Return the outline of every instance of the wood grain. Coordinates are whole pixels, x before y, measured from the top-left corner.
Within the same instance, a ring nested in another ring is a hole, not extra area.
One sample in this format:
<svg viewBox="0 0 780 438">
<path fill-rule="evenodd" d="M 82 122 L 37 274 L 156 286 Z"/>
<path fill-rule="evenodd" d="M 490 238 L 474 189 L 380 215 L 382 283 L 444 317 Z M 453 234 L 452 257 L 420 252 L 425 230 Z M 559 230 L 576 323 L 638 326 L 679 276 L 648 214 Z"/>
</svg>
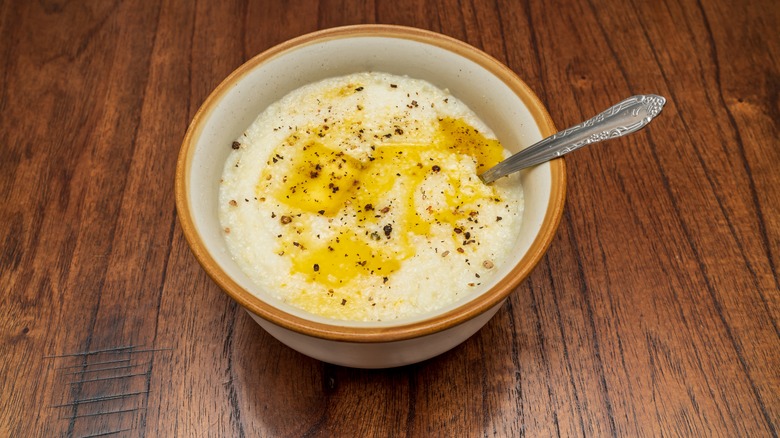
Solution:
<svg viewBox="0 0 780 438">
<path fill-rule="evenodd" d="M 294 0 L 289 2 L 227 1 L 40 1 L 0 0 L 0 406 L 0 436 L 388 436 L 777 436 L 780 425 L 780 178 L 780 37 L 780 9 L 773 0 L 547 1 L 409 1 Z M 178 148 L 192 115 L 220 80 L 250 57 L 285 40 L 318 29 L 357 23 L 401 24 L 438 31 L 470 43 L 509 65 L 541 97 L 559 127 L 577 123 L 631 94 L 658 93 L 670 100 L 660 118 L 648 129 L 626 138 L 582 150 L 567 158 L 568 196 L 563 222 L 545 258 L 488 325 L 462 345 L 430 361 L 397 369 L 368 371 L 332 366 L 300 355 L 272 338 L 207 278 L 190 253 L 176 219 L 172 185 Z"/>
</svg>

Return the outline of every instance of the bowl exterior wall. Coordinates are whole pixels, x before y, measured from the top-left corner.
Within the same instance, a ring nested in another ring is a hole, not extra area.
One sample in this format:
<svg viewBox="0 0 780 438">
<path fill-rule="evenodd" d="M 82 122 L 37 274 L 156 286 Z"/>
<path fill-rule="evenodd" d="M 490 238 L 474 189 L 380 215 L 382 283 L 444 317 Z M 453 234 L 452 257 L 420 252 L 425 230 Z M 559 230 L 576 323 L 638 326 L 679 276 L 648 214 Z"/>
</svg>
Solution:
<svg viewBox="0 0 780 438">
<path fill-rule="evenodd" d="M 265 330 L 272 336 L 289 347 L 307 356 L 332 364 L 356 368 L 375 369 L 397 367 L 416 363 L 432 358 L 453 348 L 465 341 L 483 327 L 497 312 L 505 301 L 502 301 L 497 305 L 473 319 L 445 330 L 430 335 L 401 341 L 368 343 L 343 342 L 313 337 L 280 327 L 248 311 L 249 315 Z"/>
</svg>

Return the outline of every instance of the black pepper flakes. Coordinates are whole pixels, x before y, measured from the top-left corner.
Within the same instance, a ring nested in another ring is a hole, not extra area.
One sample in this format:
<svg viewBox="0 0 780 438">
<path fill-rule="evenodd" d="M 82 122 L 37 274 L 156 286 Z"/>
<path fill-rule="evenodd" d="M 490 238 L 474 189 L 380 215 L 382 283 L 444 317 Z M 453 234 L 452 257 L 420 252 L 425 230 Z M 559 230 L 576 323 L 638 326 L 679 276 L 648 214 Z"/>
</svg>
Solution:
<svg viewBox="0 0 780 438">
<path fill-rule="evenodd" d="M 392 225 L 390 224 L 388 224 L 384 226 L 383 229 L 385 235 L 389 240 L 392 230 Z"/>
<path fill-rule="evenodd" d="M 432 171 L 434 172 L 438 172 L 442 169 L 441 168 L 439 165 L 433 165 L 432 167 Z"/>
<path fill-rule="evenodd" d="M 283 224 L 288 224 L 292 222 L 292 218 L 289 216 L 283 215 L 282 217 L 281 215 L 280 222 Z"/>
<path fill-rule="evenodd" d="M 313 266 L 313 268 L 314 272 L 318 272 L 320 268 L 318 264 L 315 263 Z"/>
<path fill-rule="evenodd" d="M 231 146 L 233 150 L 238 150 L 240 148 L 241 144 L 237 141 L 233 141 Z"/>
<path fill-rule="evenodd" d="M 341 304 L 343 307 L 347 302 L 347 300 L 346 299 L 342 299 Z"/>
</svg>

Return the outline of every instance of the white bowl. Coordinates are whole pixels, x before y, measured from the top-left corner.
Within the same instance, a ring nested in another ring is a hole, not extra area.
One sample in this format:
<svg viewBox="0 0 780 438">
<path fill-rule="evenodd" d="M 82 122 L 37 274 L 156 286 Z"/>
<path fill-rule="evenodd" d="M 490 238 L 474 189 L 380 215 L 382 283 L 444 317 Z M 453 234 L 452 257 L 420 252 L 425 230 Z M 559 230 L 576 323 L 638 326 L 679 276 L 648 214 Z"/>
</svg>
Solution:
<svg viewBox="0 0 780 438">
<path fill-rule="evenodd" d="M 495 280 L 484 285 L 472 295 L 436 312 L 395 322 L 361 322 L 339 321 L 313 315 L 283 303 L 253 284 L 232 259 L 226 246 L 218 217 L 219 182 L 231 145 L 266 107 L 297 88 L 324 78 L 366 71 L 380 71 L 424 80 L 449 91 L 472 109 L 494 132 L 505 147 L 515 152 L 555 132 L 555 128 L 544 107 L 530 89 L 509 69 L 490 56 L 460 41 L 432 32 L 411 28 L 382 25 L 361 25 L 324 30 L 296 38 L 259 54 L 237 69 L 214 90 L 196 114 L 185 136 L 178 160 L 175 185 L 177 210 L 184 234 L 196 258 L 211 278 L 231 297 L 244 307 L 263 328 L 280 341 L 303 354 L 334 364 L 365 368 L 394 367 L 418 362 L 440 354 L 461 343 L 481 328 L 497 311 L 511 292 L 531 271 L 542 257 L 552 239 L 561 217 L 565 195 L 565 168 L 562 158 L 521 172 L 525 203 L 519 239 L 514 243 L 512 260 L 500 267 Z"/>
</svg>

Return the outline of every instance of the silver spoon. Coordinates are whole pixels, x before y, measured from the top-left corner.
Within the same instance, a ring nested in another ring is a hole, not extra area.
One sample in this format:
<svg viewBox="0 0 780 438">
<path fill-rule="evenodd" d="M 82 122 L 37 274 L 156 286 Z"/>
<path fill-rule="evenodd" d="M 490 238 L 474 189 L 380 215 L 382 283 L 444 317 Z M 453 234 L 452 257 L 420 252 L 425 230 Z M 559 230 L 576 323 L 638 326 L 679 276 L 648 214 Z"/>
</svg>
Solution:
<svg viewBox="0 0 780 438">
<path fill-rule="evenodd" d="M 528 167 L 540 164 L 571 152 L 585 145 L 623 136 L 637 131 L 645 126 L 660 113 L 667 100 L 663 97 L 651 94 L 633 96 L 613 106 L 596 116 L 586 121 L 568 128 L 542 140 L 515 154 L 478 176 L 484 183 L 488 184 L 502 177 Z"/>
</svg>

